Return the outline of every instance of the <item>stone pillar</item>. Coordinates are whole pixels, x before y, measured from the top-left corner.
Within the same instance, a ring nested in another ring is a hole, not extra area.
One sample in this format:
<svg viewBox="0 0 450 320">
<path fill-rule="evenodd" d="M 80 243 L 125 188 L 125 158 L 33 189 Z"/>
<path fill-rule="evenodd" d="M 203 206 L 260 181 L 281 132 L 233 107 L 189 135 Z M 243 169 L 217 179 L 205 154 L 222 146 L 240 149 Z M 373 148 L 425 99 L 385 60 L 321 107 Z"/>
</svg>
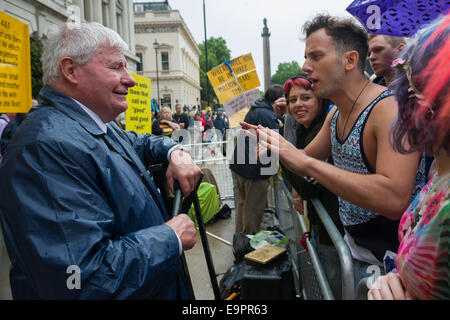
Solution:
<svg viewBox="0 0 450 320">
<path fill-rule="evenodd" d="M 128 1 L 126 0 L 122 2 L 122 8 L 123 6 L 122 15 L 122 22 L 123 20 L 122 26 L 123 30 L 122 31 L 122 37 L 127 44 L 128 44 L 130 48 L 130 52 L 135 52 L 135 48 L 131 48 L 130 41 L 129 18 L 130 20 Z"/>
<path fill-rule="evenodd" d="M 127 26 L 126 30 L 128 30 L 128 37 L 129 41 L 128 42 L 130 49 L 131 52 L 135 53 L 135 45 L 134 24 L 134 15 L 133 6 L 133 2 L 134 1 L 129 0 L 125 1 L 124 6 L 126 5 L 127 7 L 126 14 L 127 12 Z"/>
<path fill-rule="evenodd" d="M 117 27 L 116 8 L 116 0 L 109 0 L 108 8 L 109 10 L 108 14 L 109 16 L 109 23 L 108 27 L 116 31 L 117 31 Z"/>
<path fill-rule="evenodd" d="M 103 24 L 102 13 L 102 1 L 92 0 L 90 1 L 92 10 L 91 15 L 92 21 L 90 22 L 97 22 L 101 24 Z"/>
<path fill-rule="evenodd" d="M 271 83 L 271 72 L 270 51 L 270 44 L 269 40 L 270 34 L 269 30 L 267 26 L 267 19 L 265 18 L 263 19 L 264 25 L 263 31 L 261 35 L 263 39 L 263 52 L 264 74 L 264 91 L 265 91 L 270 87 Z"/>
</svg>

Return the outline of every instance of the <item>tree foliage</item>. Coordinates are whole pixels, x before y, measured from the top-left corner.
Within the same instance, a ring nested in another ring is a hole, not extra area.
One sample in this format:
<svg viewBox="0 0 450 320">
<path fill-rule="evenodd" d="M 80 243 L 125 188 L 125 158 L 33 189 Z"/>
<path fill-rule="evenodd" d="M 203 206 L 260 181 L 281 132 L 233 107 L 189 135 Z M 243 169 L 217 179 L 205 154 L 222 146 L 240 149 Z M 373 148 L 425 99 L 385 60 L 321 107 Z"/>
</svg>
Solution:
<svg viewBox="0 0 450 320">
<path fill-rule="evenodd" d="M 302 72 L 302 69 L 299 64 L 295 61 L 293 61 L 289 62 L 279 63 L 276 73 L 272 76 L 272 84 L 277 84 L 284 85 L 285 81 L 291 77 L 292 77 L 301 72 Z"/>
<path fill-rule="evenodd" d="M 231 52 L 227 46 L 226 41 L 221 37 L 216 38 L 211 37 L 207 40 L 208 62 L 208 71 L 219 65 L 226 61 L 230 60 L 230 56 Z M 208 93 L 210 104 L 213 106 L 218 106 L 219 102 L 210 83 L 207 79 L 206 70 L 206 60 L 204 42 L 198 44 L 201 54 L 199 59 L 200 67 L 200 84 L 202 88 L 201 91 L 201 101 L 207 101 L 206 86 L 208 85 Z"/>
<path fill-rule="evenodd" d="M 39 92 L 43 88 L 42 74 L 43 76 L 42 69 L 41 59 L 42 53 L 42 48 L 40 44 L 36 41 L 30 38 L 30 56 L 31 64 L 32 90 L 32 94 L 33 98 L 38 98 Z"/>
</svg>

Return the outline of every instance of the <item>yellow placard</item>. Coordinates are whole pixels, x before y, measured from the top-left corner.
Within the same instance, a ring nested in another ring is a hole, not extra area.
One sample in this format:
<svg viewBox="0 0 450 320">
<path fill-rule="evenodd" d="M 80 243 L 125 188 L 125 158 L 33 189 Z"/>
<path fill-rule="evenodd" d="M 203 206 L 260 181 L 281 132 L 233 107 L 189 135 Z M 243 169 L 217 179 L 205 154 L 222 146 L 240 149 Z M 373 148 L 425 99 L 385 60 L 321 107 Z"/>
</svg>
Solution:
<svg viewBox="0 0 450 320">
<path fill-rule="evenodd" d="M 239 82 L 244 92 L 246 92 L 252 89 L 259 87 L 260 85 L 259 79 L 256 70 L 254 70 L 250 72 L 243 75 L 239 76 L 238 77 Z"/>
<path fill-rule="evenodd" d="M 234 113 L 234 114 L 229 117 L 229 126 L 232 128 L 236 128 L 234 127 L 240 126 L 240 122 L 244 120 L 246 115 L 250 109 L 248 106 L 246 107 L 245 107 L 239 111 Z"/>
<path fill-rule="evenodd" d="M 136 82 L 135 86 L 128 89 L 127 101 L 128 107 L 126 114 L 126 131 L 134 131 L 142 134 L 151 133 L 151 80 L 142 76 L 130 73 Z"/>
<path fill-rule="evenodd" d="M 230 64 L 235 75 L 239 75 L 248 72 L 248 71 L 256 69 L 251 53 L 248 53 L 232 60 Z"/>
<path fill-rule="evenodd" d="M 213 87 L 216 87 L 232 79 L 234 79 L 234 77 L 227 66 L 223 64 L 222 64 L 207 72 L 208 77 Z"/>
<path fill-rule="evenodd" d="M 238 76 L 242 74 L 250 71 L 256 69 L 251 53 L 246 54 L 234 59 L 230 61 L 230 65 L 232 69 L 235 76 Z M 234 78 L 233 74 L 230 71 L 227 65 L 222 64 L 217 67 L 211 70 L 207 74 L 209 79 L 213 87 L 218 86 Z"/>
<path fill-rule="evenodd" d="M 32 97 L 31 82 L 31 70 L 29 32 L 28 25 L 0 11 L 0 113 L 26 113 L 30 110 Z"/>
<path fill-rule="evenodd" d="M 230 100 L 237 97 L 241 95 L 245 92 L 260 86 L 260 84 L 256 70 L 252 71 L 237 77 L 238 81 L 239 81 L 240 87 L 239 86 L 234 78 L 231 80 L 221 85 L 213 88 L 221 104 L 224 104 Z"/>
</svg>

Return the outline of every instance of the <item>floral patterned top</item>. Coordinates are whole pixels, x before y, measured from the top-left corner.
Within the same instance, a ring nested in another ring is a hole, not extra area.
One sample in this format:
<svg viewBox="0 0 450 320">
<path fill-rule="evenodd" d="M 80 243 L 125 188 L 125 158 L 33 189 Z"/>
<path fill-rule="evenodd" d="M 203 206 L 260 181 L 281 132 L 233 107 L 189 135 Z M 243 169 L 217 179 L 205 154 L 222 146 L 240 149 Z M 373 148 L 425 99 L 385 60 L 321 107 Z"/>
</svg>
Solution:
<svg viewBox="0 0 450 320">
<path fill-rule="evenodd" d="M 417 299 L 450 299 L 450 267 L 449 263 L 450 243 L 450 173 L 440 177 L 435 175 L 415 198 L 401 218 L 399 229 L 399 236 L 400 244 L 396 259 L 396 270 L 400 275 L 403 283 L 410 294 Z"/>
</svg>

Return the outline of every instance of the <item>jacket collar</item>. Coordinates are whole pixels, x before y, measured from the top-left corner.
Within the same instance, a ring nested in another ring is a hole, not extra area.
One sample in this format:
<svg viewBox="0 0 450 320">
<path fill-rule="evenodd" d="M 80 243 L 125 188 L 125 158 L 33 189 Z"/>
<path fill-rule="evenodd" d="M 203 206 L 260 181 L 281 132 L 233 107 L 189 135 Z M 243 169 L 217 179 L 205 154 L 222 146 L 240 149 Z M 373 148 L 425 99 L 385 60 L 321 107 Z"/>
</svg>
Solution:
<svg viewBox="0 0 450 320">
<path fill-rule="evenodd" d="M 87 114 L 77 102 L 68 96 L 48 85 L 45 85 L 40 92 L 40 97 L 46 102 L 42 105 L 47 104 L 52 106 L 66 115 L 72 119 L 76 121 L 89 132 L 95 136 L 104 135 L 104 133 L 98 125 L 92 118 L 91 116 Z"/>
<path fill-rule="evenodd" d="M 266 99 L 264 98 L 259 98 L 250 106 L 253 108 L 264 108 L 268 109 L 272 111 L 274 111 L 272 104 Z"/>
</svg>

